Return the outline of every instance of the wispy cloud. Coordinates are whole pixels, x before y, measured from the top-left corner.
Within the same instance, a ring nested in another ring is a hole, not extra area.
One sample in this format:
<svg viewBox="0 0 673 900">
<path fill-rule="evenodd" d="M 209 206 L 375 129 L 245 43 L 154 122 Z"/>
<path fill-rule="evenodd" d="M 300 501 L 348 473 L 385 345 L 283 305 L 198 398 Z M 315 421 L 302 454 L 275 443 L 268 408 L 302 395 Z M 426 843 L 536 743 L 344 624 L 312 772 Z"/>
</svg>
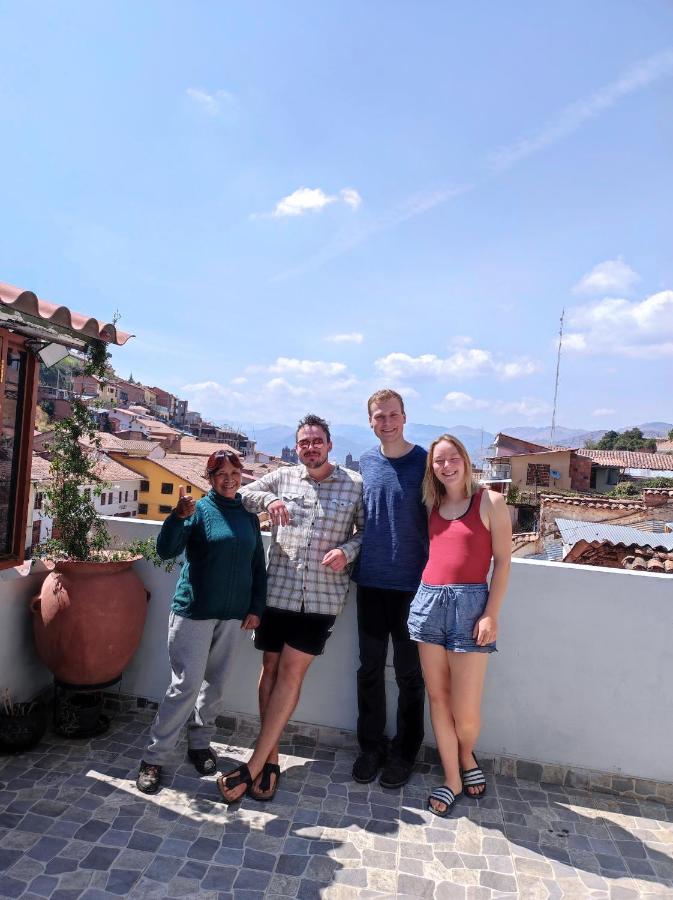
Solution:
<svg viewBox="0 0 673 900">
<path fill-rule="evenodd" d="M 534 374 L 541 368 L 536 361 L 527 358 L 505 361 L 497 359 L 490 351 L 478 348 L 459 349 L 444 359 L 434 354 L 425 354 L 415 357 L 405 353 L 395 352 L 376 360 L 374 365 L 383 376 L 390 378 L 428 377 L 439 378 L 461 377 L 466 378 L 492 374 L 504 379 L 510 379 Z"/>
<path fill-rule="evenodd" d="M 616 105 L 622 99 L 673 73 L 673 49 L 667 49 L 635 65 L 616 80 L 608 84 L 589 96 L 569 105 L 539 131 L 529 137 L 521 138 L 509 145 L 502 147 L 491 156 L 490 165 L 495 171 L 502 171 L 569 136 L 576 131 L 584 124 Z"/>
<path fill-rule="evenodd" d="M 607 260 L 598 264 L 589 272 L 585 274 L 573 288 L 573 292 L 579 294 L 621 294 L 628 293 L 640 279 L 639 275 L 629 266 L 620 259 Z"/>
<path fill-rule="evenodd" d="M 201 89 L 195 88 L 188 88 L 185 93 L 197 107 L 209 116 L 216 117 L 220 115 L 225 108 L 232 105 L 235 101 L 234 95 L 226 90 L 218 90 L 211 93 Z"/>
<path fill-rule="evenodd" d="M 340 344 L 341 343 L 351 343 L 360 344 L 363 342 L 364 338 L 363 334 L 358 332 L 352 332 L 350 333 L 343 333 L 326 336 L 324 340 L 328 342 Z"/>
<path fill-rule="evenodd" d="M 443 399 L 434 407 L 441 412 L 450 412 L 480 410 L 487 410 L 500 415 L 511 415 L 522 416 L 528 419 L 535 419 L 544 416 L 550 412 L 551 408 L 547 402 L 539 399 L 526 397 L 519 400 L 505 400 L 501 399 L 491 400 L 477 398 L 465 392 L 448 392 Z"/>
<path fill-rule="evenodd" d="M 504 173 L 518 163 L 568 137 L 588 122 L 615 106 L 624 98 L 673 73 L 673 49 L 667 49 L 633 66 L 617 79 L 587 97 L 571 103 L 537 132 L 498 149 L 486 157 L 483 163 L 484 175 L 474 181 L 431 191 L 420 192 L 373 218 L 366 224 L 346 235 L 341 236 L 305 261 L 276 275 L 271 281 L 277 282 L 311 271 L 348 252 L 383 231 L 393 229 L 409 221 L 480 187 L 496 175 Z"/>
<path fill-rule="evenodd" d="M 279 357 L 276 362 L 268 367 L 268 372 L 281 374 L 290 373 L 294 375 L 307 376 L 314 376 L 318 375 L 331 377 L 343 374 L 346 370 L 346 365 L 338 362 L 330 362 L 318 360 L 302 360 L 294 358 Z"/>
<path fill-rule="evenodd" d="M 337 203 L 342 203 L 353 210 L 358 210 L 362 203 L 362 199 L 358 191 L 353 188 L 344 188 L 337 194 L 331 196 L 319 188 L 301 187 L 279 201 L 271 213 L 253 214 L 252 218 L 279 218 L 296 217 L 312 212 L 319 212 L 329 205 Z"/>
<path fill-rule="evenodd" d="M 597 417 L 610 416 L 615 414 L 616 410 L 613 408 L 608 408 L 602 407 L 596 409 L 592 411 L 592 416 Z"/>
</svg>

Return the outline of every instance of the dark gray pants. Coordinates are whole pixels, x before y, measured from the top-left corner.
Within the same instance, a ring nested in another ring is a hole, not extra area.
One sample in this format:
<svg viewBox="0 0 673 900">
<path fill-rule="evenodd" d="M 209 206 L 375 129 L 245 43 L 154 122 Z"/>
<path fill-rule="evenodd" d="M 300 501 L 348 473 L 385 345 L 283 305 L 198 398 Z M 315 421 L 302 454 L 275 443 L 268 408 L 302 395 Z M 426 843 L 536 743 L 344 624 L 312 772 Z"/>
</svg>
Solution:
<svg viewBox="0 0 673 900">
<path fill-rule="evenodd" d="M 160 705 L 150 730 L 150 741 L 143 755 L 143 761 L 156 765 L 162 765 L 168 762 L 178 742 L 182 727 L 188 722 L 188 745 L 190 749 L 208 749 L 215 730 L 215 718 L 222 710 L 226 678 L 234 660 L 235 654 L 246 633 L 241 631 L 239 620 L 198 620 L 181 617 L 171 611 L 169 618 L 168 649 L 171 668 L 171 682 Z"/>
</svg>

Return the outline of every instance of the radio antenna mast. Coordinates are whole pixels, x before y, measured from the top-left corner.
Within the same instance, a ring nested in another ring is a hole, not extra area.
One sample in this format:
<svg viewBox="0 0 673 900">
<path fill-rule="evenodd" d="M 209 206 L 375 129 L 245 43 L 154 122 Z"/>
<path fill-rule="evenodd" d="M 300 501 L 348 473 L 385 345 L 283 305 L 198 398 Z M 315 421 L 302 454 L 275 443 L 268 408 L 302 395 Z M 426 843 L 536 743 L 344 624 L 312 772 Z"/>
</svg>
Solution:
<svg viewBox="0 0 673 900">
<path fill-rule="evenodd" d="M 559 382 L 561 353 L 562 349 L 564 315 L 565 311 L 563 307 L 560 319 L 559 336 L 557 356 L 555 384 L 552 418 L 550 433 L 550 443 L 553 447 L 555 433 L 557 405 Z"/>
</svg>

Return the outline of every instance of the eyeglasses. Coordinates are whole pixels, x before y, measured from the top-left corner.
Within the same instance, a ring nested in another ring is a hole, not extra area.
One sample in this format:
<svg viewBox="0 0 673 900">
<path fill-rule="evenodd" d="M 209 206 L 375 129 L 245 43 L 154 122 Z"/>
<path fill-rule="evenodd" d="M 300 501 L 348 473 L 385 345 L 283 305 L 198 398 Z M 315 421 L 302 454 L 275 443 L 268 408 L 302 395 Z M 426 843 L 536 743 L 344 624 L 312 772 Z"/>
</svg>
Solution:
<svg viewBox="0 0 673 900">
<path fill-rule="evenodd" d="M 325 443 L 324 439 L 320 438 L 310 440 L 308 439 L 302 439 L 297 442 L 297 446 L 301 449 L 308 449 L 311 447 L 319 448 L 323 447 Z"/>
</svg>

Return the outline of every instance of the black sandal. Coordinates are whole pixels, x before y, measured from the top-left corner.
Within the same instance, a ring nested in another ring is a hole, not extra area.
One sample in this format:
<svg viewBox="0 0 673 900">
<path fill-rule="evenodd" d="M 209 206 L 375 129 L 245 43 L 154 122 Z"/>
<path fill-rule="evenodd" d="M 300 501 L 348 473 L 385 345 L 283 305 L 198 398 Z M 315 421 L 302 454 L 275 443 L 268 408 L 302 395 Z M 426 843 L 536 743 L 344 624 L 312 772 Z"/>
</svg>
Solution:
<svg viewBox="0 0 673 900">
<path fill-rule="evenodd" d="M 200 775 L 211 775 L 217 770 L 217 757 L 212 748 L 205 748 L 201 749 L 188 749 L 188 757 Z"/>
<path fill-rule="evenodd" d="M 484 796 L 486 792 L 486 780 L 483 771 L 479 765 L 475 754 L 472 753 L 476 766 L 467 770 L 461 770 L 461 776 L 465 795 L 472 799 L 478 799 Z M 476 793 L 470 793 L 469 788 L 478 788 L 481 787 L 484 789 Z"/>
<path fill-rule="evenodd" d="M 447 785 L 442 785 L 432 791 L 428 798 L 427 808 L 435 815 L 439 817 L 444 818 L 448 816 L 457 798 L 462 792 L 457 795 Z M 441 811 L 432 806 L 431 800 L 436 800 L 445 805 L 446 809 Z"/>
<path fill-rule="evenodd" d="M 249 770 L 247 764 L 243 763 L 229 772 L 219 776 L 216 783 L 223 802 L 227 804 L 233 804 L 241 801 L 245 795 L 245 791 L 241 796 L 234 799 L 228 799 L 224 794 L 224 790 L 229 791 L 245 783 L 247 791 L 252 785 L 253 781 Z"/>
<path fill-rule="evenodd" d="M 257 802 L 268 802 L 274 799 L 278 786 L 281 775 L 280 765 L 268 762 L 264 764 L 261 774 L 261 780 L 258 786 L 257 790 L 265 793 L 257 793 L 253 784 L 248 790 L 248 795 Z M 276 779 L 272 794 L 268 793 L 271 789 L 271 779 L 272 775 L 276 775 Z"/>
</svg>

